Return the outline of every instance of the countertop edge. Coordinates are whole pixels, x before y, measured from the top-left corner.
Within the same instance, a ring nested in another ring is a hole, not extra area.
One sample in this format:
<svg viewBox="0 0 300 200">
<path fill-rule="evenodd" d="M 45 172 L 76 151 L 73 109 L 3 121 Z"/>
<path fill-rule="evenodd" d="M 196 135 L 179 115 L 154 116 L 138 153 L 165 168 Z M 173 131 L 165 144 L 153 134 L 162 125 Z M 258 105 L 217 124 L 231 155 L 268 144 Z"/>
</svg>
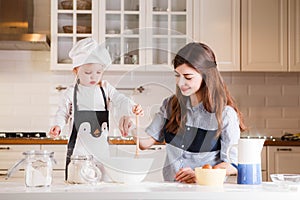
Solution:
<svg viewBox="0 0 300 200">
<path fill-rule="evenodd" d="M 7 138 L 3 139 L 0 139 L 0 145 L 32 145 L 47 144 L 62 145 L 66 145 L 68 142 L 68 140 L 62 139 L 50 139 L 32 138 Z M 300 146 L 300 141 L 275 141 L 268 140 L 264 142 L 264 146 Z M 132 140 L 108 140 L 109 145 L 135 145 L 135 142 Z M 165 145 L 165 143 L 163 142 L 156 142 L 155 145 Z"/>
</svg>

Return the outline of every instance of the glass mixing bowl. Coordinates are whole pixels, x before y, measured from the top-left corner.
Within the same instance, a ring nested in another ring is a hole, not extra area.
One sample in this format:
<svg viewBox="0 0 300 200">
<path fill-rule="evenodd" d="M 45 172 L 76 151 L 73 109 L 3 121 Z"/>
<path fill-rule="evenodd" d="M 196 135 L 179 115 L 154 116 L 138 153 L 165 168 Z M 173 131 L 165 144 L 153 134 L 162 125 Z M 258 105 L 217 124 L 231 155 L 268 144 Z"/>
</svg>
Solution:
<svg viewBox="0 0 300 200">
<path fill-rule="evenodd" d="M 277 184 L 286 185 L 300 185 L 300 174 L 271 174 L 270 176 L 272 181 Z"/>
</svg>

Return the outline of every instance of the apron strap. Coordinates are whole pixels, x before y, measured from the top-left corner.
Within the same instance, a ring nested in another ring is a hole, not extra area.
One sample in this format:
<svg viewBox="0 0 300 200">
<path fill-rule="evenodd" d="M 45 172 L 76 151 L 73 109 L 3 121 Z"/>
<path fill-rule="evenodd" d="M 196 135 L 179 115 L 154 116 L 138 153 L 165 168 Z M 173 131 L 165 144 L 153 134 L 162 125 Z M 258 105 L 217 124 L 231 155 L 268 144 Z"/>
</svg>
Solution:
<svg viewBox="0 0 300 200">
<path fill-rule="evenodd" d="M 105 105 L 105 110 L 108 111 L 107 105 L 107 101 L 106 96 L 104 90 L 102 86 L 100 86 L 100 87 L 102 94 Z"/>
</svg>

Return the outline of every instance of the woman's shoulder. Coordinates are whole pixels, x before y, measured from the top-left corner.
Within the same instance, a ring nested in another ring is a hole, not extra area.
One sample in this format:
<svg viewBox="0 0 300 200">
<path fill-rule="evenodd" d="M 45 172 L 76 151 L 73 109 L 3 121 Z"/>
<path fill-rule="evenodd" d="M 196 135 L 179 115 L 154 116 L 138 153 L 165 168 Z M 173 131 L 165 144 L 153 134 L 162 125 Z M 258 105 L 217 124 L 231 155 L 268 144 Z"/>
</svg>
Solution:
<svg viewBox="0 0 300 200">
<path fill-rule="evenodd" d="M 223 114 L 224 119 L 228 118 L 228 117 L 232 119 L 238 119 L 238 114 L 232 106 L 226 105 L 224 109 Z"/>
<path fill-rule="evenodd" d="M 170 101 L 176 96 L 173 94 L 163 99 L 162 104 L 164 106 L 165 106 L 169 105 Z"/>
</svg>

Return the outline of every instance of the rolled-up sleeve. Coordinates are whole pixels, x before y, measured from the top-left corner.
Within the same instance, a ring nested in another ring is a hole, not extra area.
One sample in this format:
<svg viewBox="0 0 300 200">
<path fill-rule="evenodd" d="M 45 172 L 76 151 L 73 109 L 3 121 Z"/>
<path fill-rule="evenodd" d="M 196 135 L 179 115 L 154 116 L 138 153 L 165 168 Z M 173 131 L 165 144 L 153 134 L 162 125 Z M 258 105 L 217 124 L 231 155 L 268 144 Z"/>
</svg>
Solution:
<svg viewBox="0 0 300 200">
<path fill-rule="evenodd" d="M 170 99 L 170 97 L 165 99 L 164 100 L 159 110 L 155 115 L 151 123 L 145 130 L 146 133 L 154 138 L 156 141 L 163 142 L 164 140 L 163 128 L 164 128 L 166 120 L 168 119 L 166 109 Z"/>
<path fill-rule="evenodd" d="M 236 112 L 232 107 L 228 106 L 226 106 L 225 110 L 223 113 L 223 127 L 221 135 L 221 160 L 226 162 L 237 163 L 237 148 L 231 148 L 229 152 L 228 151 L 229 157 L 227 155 L 228 148 L 233 145 L 238 143 L 240 136 L 239 120 Z"/>
<path fill-rule="evenodd" d="M 65 126 L 69 119 L 72 113 L 71 114 L 72 99 L 73 95 L 74 87 L 69 87 L 65 92 L 61 94 L 60 99 L 59 106 L 58 104 L 58 109 L 55 115 L 54 124 L 52 125 L 58 125 L 62 130 L 64 126 Z"/>
</svg>

